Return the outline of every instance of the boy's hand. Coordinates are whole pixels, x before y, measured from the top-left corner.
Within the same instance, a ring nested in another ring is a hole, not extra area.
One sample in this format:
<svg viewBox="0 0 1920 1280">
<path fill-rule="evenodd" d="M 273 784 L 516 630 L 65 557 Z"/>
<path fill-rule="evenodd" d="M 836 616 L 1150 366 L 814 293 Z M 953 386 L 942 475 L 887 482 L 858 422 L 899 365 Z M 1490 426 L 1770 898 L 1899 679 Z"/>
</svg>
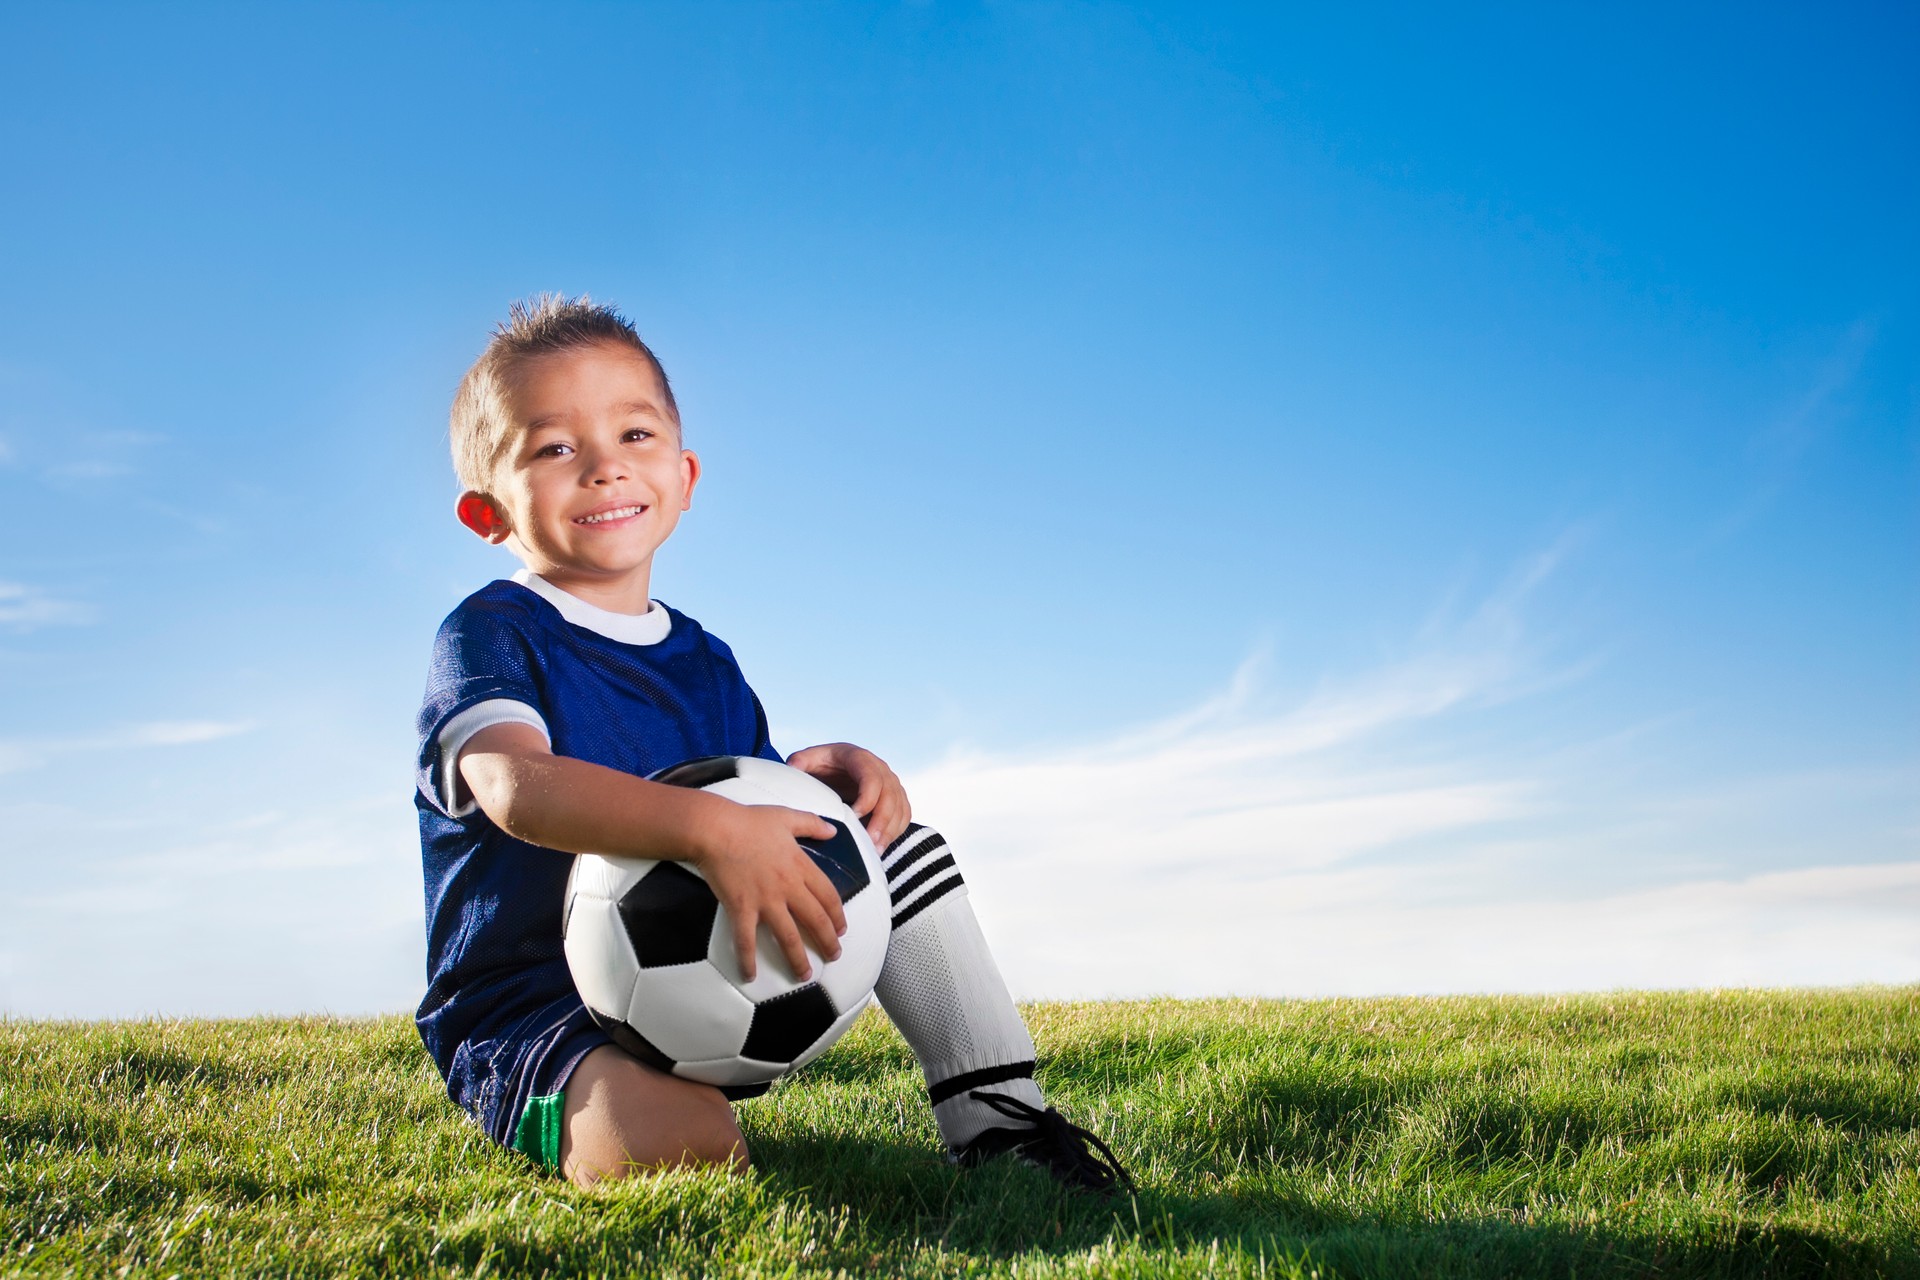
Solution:
<svg viewBox="0 0 1920 1280">
<path fill-rule="evenodd" d="M 911 818 L 911 808 L 903 785 L 890 767 L 874 753 L 848 743 L 831 743 L 806 748 L 791 755 L 786 763 L 827 783 L 859 815 L 876 847 L 884 852 L 906 827 Z"/>
<path fill-rule="evenodd" d="M 777 940 L 795 976 L 810 978 L 811 968 L 802 940 L 802 932 L 826 960 L 837 959 L 841 950 L 838 939 L 847 925 L 837 890 L 796 840 L 801 837 L 824 839 L 834 836 L 834 827 L 819 815 L 777 806 L 742 806 L 729 801 L 724 820 L 715 824 L 695 861 L 732 921 L 735 946 L 743 974 L 749 981 L 756 975 L 757 926 L 765 924 Z"/>
<path fill-rule="evenodd" d="M 756 974 L 757 926 L 764 924 L 778 941 L 794 974 L 811 977 L 802 932 L 822 957 L 837 959 L 847 920 L 833 884 L 796 840 L 801 837 L 831 839 L 836 828 L 816 814 L 775 806 L 744 806 L 714 794 L 650 781 L 584 761 L 554 755 L 543 732 L 521 723 L 491 725 L 474 734 L 458 759 L 459 776 L 486 815 L 505 832 L 529 843 L 561 851 L 687 861 L 698 866 L 731 919 L 741 970 L 750 981 Z"/>
</svg>

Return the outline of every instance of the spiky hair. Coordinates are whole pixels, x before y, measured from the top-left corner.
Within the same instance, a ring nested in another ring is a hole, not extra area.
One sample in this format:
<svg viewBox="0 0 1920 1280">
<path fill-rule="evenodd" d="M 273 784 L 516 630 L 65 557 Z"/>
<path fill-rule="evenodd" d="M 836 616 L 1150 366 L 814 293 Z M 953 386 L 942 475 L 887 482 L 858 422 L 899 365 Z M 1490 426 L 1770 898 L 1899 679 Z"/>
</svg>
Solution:
<svg viewBox="0 0 1920 1280">
<path fill-rule="evenodd" d="M 486 348 L 462 378 L 450 409 L 449 437 L 456 474 L 463 488 L 488 494 L 493 472 L 512 438 L 514 426 L 505 400 L 515 373 L 525 363 L 539 356 L 603 344 L 627 348 L 645 359 L 656 373 L 677 429 L 679 422 L 678 408 L 664 367 L 630 322 L 611 305 L 595 303 L 586 295 L 571 299 L 555 292 L 511 303 L 507 319 L 496 326 Z"/>
</svg>

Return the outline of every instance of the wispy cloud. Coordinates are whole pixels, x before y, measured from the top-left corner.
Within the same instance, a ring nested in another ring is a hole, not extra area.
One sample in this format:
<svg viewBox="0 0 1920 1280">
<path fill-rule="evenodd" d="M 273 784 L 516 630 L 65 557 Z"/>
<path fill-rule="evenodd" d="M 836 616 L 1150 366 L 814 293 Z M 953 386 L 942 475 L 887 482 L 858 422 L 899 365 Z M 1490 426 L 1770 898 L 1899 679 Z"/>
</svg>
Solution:
<svg viewBox="0 0 1920 1280">
<path fill-rule="evenodd" d="M 99 753 L 134 749 L 175 747 L 205 743 L 249 732 L 254 726 L 245 722 L 203 721 L 189 720 L 133 723 L 92 734 L 30 738 L 0 739 L 0 774 L 43 765 L 57 757 L 76 753 Z"/>
<path fill-rule="evenodd" d="M 0 627 L 21 632 L 52 625 L 76 625 L 94 621 L 95 614 L 91 607 L 79 602 L 62 598 L 30 585 L 13 582 L 0 582 Z"/>
<path fill-rule="evenodd" d="M 56 464 L 45 469 L 44 475 L 49 481 L 62 485 L 77 482 L 91 482 L 121 478 L 133 473 L 133 467 L 126 462 L 104 459 L 89 459 Z"/>
<path fill-rule="evenodd" d="M 48 487 L 65 490 L 138 473 L 151 448 L 164 443 L 167 437 L 154 432 L 129 429 L 103 429 L 76 425 L 59 432 L 57 456 L 49 457 L 29 439 L 25 447 L 0 450 L 0 462 L 17 462 L 37 474 Z"/>
<path fill-rule="evenodd" d="M 1021 996 L 1317 994 L 1899 981 L 1920 978 L 1920 869 L 1910 764 L 1661 788 L 1606 776 L 1622 760 L 1643 759 L 1668 722 L 1642 709 L 1631 723 L 1549 731 L 1551 752 L 1500 734 L 1513 721 L 1557 723 L 1554 698 L 1593 666 L 1538 634 L 1536 597 L 1578 547 L 1573 535 L 1516 565 L 1497 589 L 1438 612 L 1398 656 L 1273 707 L 1264 658 L 1256 655 L 1191 711 L 1072 747 L 958 751 L 907 778 L 917 812 L 950 834 L 1008 981 Z M 61 1016 L 401 1008 L 418 996 L 422 961 L 417 847 L 404 795 L 390 791 L 389 766 L 356 749 L 326 770 L 357 803 L 285 806 L 270 759 L 250 752 L 212 797 L 179 804 L 164 822 L 143 799 L 65 810 L 37 797 L 2 814 L 14 892 L 0 897 L 0 1009 Z M 227 721 L 149 721 L 67 739 L 0 742 L 0 770 L 70 751 L 183 749 L 248 731 Z M 1876 841 L 1859 840 L 1859 813 L 1878 823 Z"/>
<path fill-rule="evenodd" d="M 1324 687 L 1288 711 L 1264 717 L 1250 712 L 1260 662 L 1245 663 L 1225 691 L 1190 712 L 1095 743 L 1044 753 L 959 752 L 912 779 L 916 806 L 952 826 L 988 831 L 997 858 L 1152 872 L 1205 863 L 1248 881 L 1325 865 L 1424 834 L 1507 819 L 1528 811 L 1536 784 L 1521 771 L 1490 773 L 1418 765 L 1376 748 L 1396 735 L 1452 713 L 1504 702 L 1553 683 L 1555 670 L 1529 653 L 1519 613 L 1523 599 L 1550 576 L 1565 553 L 1563 546 L 1523 561 L 1504 585 L 1446 628 L 1430 625 L 1420 650 L 1356 679 Z"/>
<path fill-rule="evenodd" d="M 162 721 L 129 726 L 125 730 L 89 741 L 87 745 L 93 749 L 110 749 L 125 746 L 171 746 L 201 743 L 236 735 L 248 731 L 252 725 L 242 722 L 196 721 Z"/>
<path fill-rule="evenodd" d="M 13 893 L 0 897 L 0 1010 L 23 1016 L 124 1017 L 156 1014 L 241 1015 L 262 1012 L 386 1012 L 412 1006 L 425 980 L 417 843 L 404 794 L 383 790 L 360 798 L 287 810 L 241 810 L 231 819 L 141 826 L 137 839 L 95 829 L 55 844 L 44 834 L 32 868 L 16 868 Z M 35 885 L 31 870 L 56 869 Z"/>
<path fill-rule="evenodd" d="M 1910 928 L 1920 862 L 1715 872 L 1704 848 L 1727 815 L 1673 803 L 1616 810 L 1587 771 L 1607 740 L 1556 742 L 1554 756 L 1469 733 L 1475 714 L 1516 700 L 1545 698 L 1586 667 L 1549 658 L 1531 642 L 1523 618 L 1525 598 L 1555 571 L 1565 547 L 1520 564 L 1504 587 L 1445 625 L 1427 627 L 1421 648 L 1370 673 L 1325 687 L 1278 714 L 1257 714 L 1258 664 L 1245 665 L 1222 693 L 1188 713 L 1098 742 L 1041 752 L 962 751 L 907 778 L 916 811 L 951 835 L 1014 986 L 1029 996 L 1553 989 L 1753 982 L 1817 982 L 1920 978 L 1920 937 Z M 1800 851 L 1808 865 L 1840 860 L 1825 846 Z"/>
<path fill-rule="evenodd" d="M 1459 901 L 1461 864 L 1409 869 L 1364 868 L 1288 877 L 1259 889 L 1224 884 L 1204 873 L 1167 878 L 1144 894 L 1099 880 L 1036 910 L 1054 885 L 999 876 L 976 899 L 1012 982 L 1023 995 L 1259 994 L 1320 995 L 1905 982 L 1920 978 L 1920 936 L 1911 925 L 1920 906 L 1920 861 L 1810 868 L 1732 878 L 1697 878 L 1633 892 Z"/>
<path fill-rule="evenodd" d="M 1807 391 L 1782 414 L 1752 435 L 1747 448 L 1753 478 L 1747 494 L 1734 508 L 1714 523 L 1707 535 L 1708 544 L 1722 542 L 1740 532 L 1769 509 L 1795 480 L 1810 453 L 1844 420 L 1843 403 L 1846 392 L 1854 385 L 1877 337 L 1877 325 L 1864 318 L 1852 325 L 1829 357 L 1818 368 Z"/>
</svg>

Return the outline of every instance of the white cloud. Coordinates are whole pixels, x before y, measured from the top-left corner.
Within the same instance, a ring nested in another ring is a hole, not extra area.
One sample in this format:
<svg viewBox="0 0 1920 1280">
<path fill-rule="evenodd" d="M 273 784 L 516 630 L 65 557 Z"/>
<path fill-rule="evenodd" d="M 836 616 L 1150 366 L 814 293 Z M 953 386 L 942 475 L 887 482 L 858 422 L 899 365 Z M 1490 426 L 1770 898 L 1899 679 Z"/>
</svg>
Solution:
<svg viewBox="0 0 1920 1280">
<path fill-rule="evenodd" d="M 114 841 L 92 831 L 92 850 L 69 860 L 40 887 L 19 887 L 0 902 L 0 1010 L 19 1016 L 102 1017 L 392 1011 L 412 1006 L 425 983 L 418 850 L 404 794 L 381 793 L 356 801 L 248 812 L 195 833 Z"/>
<path fill-rule="evenodd" d="M 252 726 L 238 722 L 195 721 L 167 721 L 135 725 L 118 734 L 95 740 L 89 745 L 97 747 L 122 745 L 131 746 L 166 746 L 202 743 L 236 735 L 247 731 Z"/>
<path fill-rule="evenodd" d="M 1523 622 L 1523 604 L 1564 554 L 1555 549 L 1520 566 L 1500 592 L 1423 628 L 1418 650 L 1349 681 L 1326 683 L 1286 709 L 1265 710 L 1260 662 L 1247 662 L 1219 695 L 1186 713 L 1099 741 L 1046 750 L 962 750 L 906 779 L 918 813 L 950 834 L 1009 982 L 1020 996 L 1297 995 L 1910 981 L 1920 978 L 1920 856 L 1911 804 L 1914 770 L 1888 766 L 1661 789 L 1607 775 L 1620 760 L 1643 760 L 1663 721 L 1559 733 L 1550 759 L 1482 731 L 1504 706 L 1548 698 L 1582 668 L 1545 658 Z M 357 737 L 320 755 L 326 795 L 364 796 L 357 804 L 294 798 L 270 753 L 228 750 L 217 785 L 164 807 L 129 791 L 64 809 L 38 793 L 0 816 L 0 861 L 13 891 L 0 897 L 0 1009 L 32 1017 L 400 1009 L 419 997 L 423 952 L 418 848 L 405 796 L 390 787 L 407 750 L 369 752 Z M 236 721 L 150 721 L 56 741 L 0 741 L 0 772 L 62 752 L 186 748 L 248 731 Z M 1876 842 L 1857 839 L 1861 813 L 1878 823 Z"/>
<path fill-rule="evenodd" d="M 1800 474 L 1806 458 L 1846 419 L 1844 397 L 1855 383 L 1877 337 L 1877 325 L 1864 318 L 1852 324 L 1831 355 L 1819 366 L 1806 393 L 1790 408 L 1751 436 L 1747 450 L 1752 479 L 1747 493 L 1734 508 L 1709 527 L 1704 544 L 1711 545 L 1733 537 L 1766 513 Z"/>
<path fill-rule="evenodd" d="M 116 479 L 133 474 L 133 468 L 128 463 L 103 459 L 89 459 L 60 464 L 46 468 L 44 474 L 47 479 L 56 483 L 77 482 L 92 482 Z"/>
<path fill-rule="evenodd" d="M 1342 994 L 1548 991 L 1734 985 L 1823 985 L 1920 979 L 1920 862 L 1814 868 L 1735 879 L 1700 879 L 1627 894 L 1458 902 L 1463 885 L 1455 873 L 1484 884 L 1473 867 L 1357 870 L 1280 876 L 1258 884 L 1231 883 L 1203 868 L 1168 874 L 1148 883 L 1109 879 L 1075 885 L 993 864 L 989 890 L 975 896 L 1011 982 L 1024 996 L 1075 996 L 1260 994 L 1306 996 Z"/>
<path fill-rule="evenodd" d="M 1920 862 L 1895 819 L 1850 846 L 1846 823 L 1809 820 L 1867 810 L 1860 797 L 1910 778 L 1904 769 L 1752 780 L 1693 793 L 1650 795 L 1642 782 L 1625 804 L 1609 795 L 1607 741 L 1555 743 L 1555 761 L 1513 748 L 1471 756 L 1458 748 L 1478 711 L 1550 691 L 1567 674 L 1528 656 L 1516 603 L 1552 566 L 1544 559 L 1455 627 L 1432 630 L 1429 650 L 1269 717 L 1254 715 L 1252 668 L 1196 711 L 1101 742 L 1046 752 L 963 751 L 906 779 L 916 811 L 951 836 L 1012 985 L 1027 996 L 1367 993 L 1897 981 L 1920 979 Z M 1791 822 L 1751 840 L 1754 824 L 1772 822 L 1767 796 L 1818 837 L 1795 847 Z"/>
<path fill-rule="evenodd" d="M 1521 773 L 1489 774 L 1420 766 L 1379 751 L 1376 744 L 1446 715 L 1523 696 L 1545 683 L 1524 659 L 1515 605 L 1553 569 L 1551 557 L 1528 561 L 1506 586 L 1425 651 L 1342 686 L 1323 688 L 1290 712 L 1262 718 L 1250 714 L 1258 663 L 1243 664 L 1227 691 L 1191 712 L 1094 744 L 1046 754 L 959 752 L 910 779 L 916 807 L 950 827 L 987 836 L 996 859 L 1031 865 L 1148 872 L 1201 863 L 1244 881 L 1267 880 L 1426 835 L 1516 817 L 1528 811 L 1536 784 Z"/>
<path fill-rule="evenodd" d="M 43 626 L 84 624 L 93 621 L 94 611 L 84 604 L 59 598 L 35 587 L 13 582 L 0 582 L 0 626 L 17 631 L 29 631 Z M 0 463 L 5 461 L 4 451 L 0 451 Z"/>
<path fill-rule="evenodd" d="M 254 726 L 244 722 L 200 721 L 160 721 L 129 724 L 93 734 L 59 737 L 0 739 L 0 774 L 41 765 L 56 757 L 79 752 L 89 753 L 201 744 L 249 732 Z"/>
<path fill-rule="evenodd" d="M 141 461 L 153 447 L 165 443 L 166 436 L 142 430 L 104 430 L 76 428 L 63 433 L 60 440 L 59 461 L 38 466 L 39 475 L 48 486 L 57 489 L 69 489 L 127 477 L 141 471 Z M 26 459 L 30 466 L 38 462 L 29 448 Z"/>
</svg>

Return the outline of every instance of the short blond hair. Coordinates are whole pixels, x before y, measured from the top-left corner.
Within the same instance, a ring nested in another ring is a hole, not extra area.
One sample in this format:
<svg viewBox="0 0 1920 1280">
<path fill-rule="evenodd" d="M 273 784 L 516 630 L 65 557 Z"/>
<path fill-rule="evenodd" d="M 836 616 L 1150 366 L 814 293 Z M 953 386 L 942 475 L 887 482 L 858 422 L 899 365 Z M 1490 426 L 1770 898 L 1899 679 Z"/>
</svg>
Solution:
<svg viewBox="0 0 1920 1280">
<path fill-rule="evenodd" d="M 588 295 L 572 299 L 551 292 L 511 303 L 507 320 L 497 325 L 484 351 L 465 374 L 456 391 L 450 411 L 449 438 L 456 475 L 463 488 L 488 494 L 495 469 L 511 441 L 514 426 L 505 400 L 516 368 L 535 357 L 604 343 L 629 349 L 648 361 L 658 377 L 677 431 L 680 419 L 667 374 L 651 348 L 640 338 L 632 324 L 611 305 L 594 303 Z"/>
</svg>

